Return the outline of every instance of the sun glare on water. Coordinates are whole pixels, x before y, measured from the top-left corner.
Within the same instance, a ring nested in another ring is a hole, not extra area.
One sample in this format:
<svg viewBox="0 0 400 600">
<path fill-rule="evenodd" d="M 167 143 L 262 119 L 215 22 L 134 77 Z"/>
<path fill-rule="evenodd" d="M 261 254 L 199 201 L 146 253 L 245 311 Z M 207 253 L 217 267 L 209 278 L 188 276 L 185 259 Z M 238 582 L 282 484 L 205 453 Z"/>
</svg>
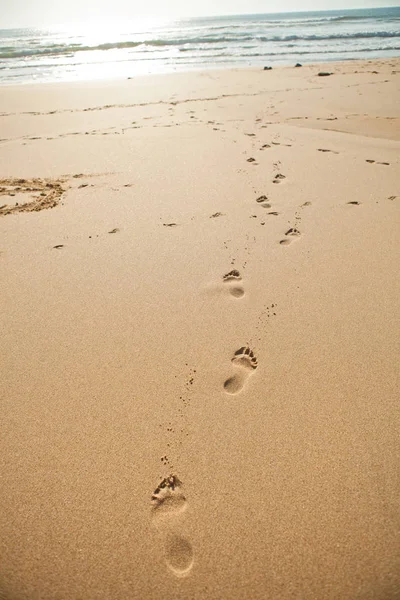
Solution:
<svg viewBox="0 0 400 600">
<path fill-rule="evenodd" d="M 176 25 L 176 21 L 144 17 L 140 17 L 134 20 L 109 22 L 83 22 L 74 24 L 58 25 L 48 29 L 49 34 L 55 37 L 60 45 L 64 45 L 79 56 L 79 67 L 75 61 L 74 70 L 75 74 L 73 78 L 82 80 L 104 78 L 118 78 L 127 76 L 142 75 L 157 71 L 162 74 L 166 69 L 160 64 L 157 69 L 157 60 L 149 60 L 150 54 L 145 44 L 149 43 L 153 45 L 152 59 L 157 59 L 156 53 L 158 48 L 164 59 L 170 51 L 172 60 L 175 50 L 172 46 L 169 50 L 157 46 L 160 40 Z M 62 71 L 61 78 L 65 80 L 71 79 L 72 70 L 67 67 Z M 71 55 L 65 54 L 65 63 Z"/>
</svg>

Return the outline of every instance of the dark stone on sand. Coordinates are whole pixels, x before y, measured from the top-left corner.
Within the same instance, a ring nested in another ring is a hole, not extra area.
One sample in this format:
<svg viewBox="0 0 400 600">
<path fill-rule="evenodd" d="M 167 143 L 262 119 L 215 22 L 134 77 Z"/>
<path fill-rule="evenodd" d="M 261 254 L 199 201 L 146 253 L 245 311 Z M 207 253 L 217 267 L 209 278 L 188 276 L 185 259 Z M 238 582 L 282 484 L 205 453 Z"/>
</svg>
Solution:
<svg viewBox="0 0 400 600">
<path fill-rule="evenodd" d="M 264 71 L 271 70 L 272 70 L 272 67 L 270 66 L 264 66 L 264 70 L 263 68 Z"/>
<path fill-rule="evenodd" d="M 298 67 L 302 67 L 302 64 L 300 63 L 296 63 L 295 67 L 298 68 Z"/>
<path fill-rule="evenodd" d="M 319 71 L 318 76 L 323 77 L 329 76 L 333 74 L 334 73 L 328 72 L 320 72 Z"/>
</svg>

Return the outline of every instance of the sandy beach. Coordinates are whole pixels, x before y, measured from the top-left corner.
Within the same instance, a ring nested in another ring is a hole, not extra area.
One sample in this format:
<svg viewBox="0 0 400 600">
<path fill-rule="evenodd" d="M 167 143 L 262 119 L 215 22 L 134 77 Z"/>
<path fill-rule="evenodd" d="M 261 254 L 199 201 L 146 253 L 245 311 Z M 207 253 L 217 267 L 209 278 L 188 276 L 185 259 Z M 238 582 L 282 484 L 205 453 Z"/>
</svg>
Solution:
<svg viewBox="0 0 400 600">
<path fill-rule="evenodd" d="M 5 600 L 203 600 L 394 600 L 400 597 L 399 290 L 400 116 L 399 91 L 400 58 L 271 69 L 240 69 L 140 77 L 122 81 L 3 86 L 0 97 L 0 270 L 1 274 L 0 599 Z"/>
</svg>

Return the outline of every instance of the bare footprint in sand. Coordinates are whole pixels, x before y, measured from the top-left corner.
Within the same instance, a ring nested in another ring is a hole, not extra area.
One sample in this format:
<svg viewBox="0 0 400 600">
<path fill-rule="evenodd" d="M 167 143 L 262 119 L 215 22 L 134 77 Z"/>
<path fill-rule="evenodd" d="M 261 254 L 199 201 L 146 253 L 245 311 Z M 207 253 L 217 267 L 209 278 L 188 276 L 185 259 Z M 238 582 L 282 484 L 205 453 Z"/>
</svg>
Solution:
<svg viewBox="0 0 400 600">
<path fill-rule="evenodd" d="M 225 381 L 224 386 L 225 391 L 229 394 L 232 395 L 238 394 L 243 388 L 248 378 L 257 367 L 258 363 L 254 353 L 247 347 L 243 347 L 236 351 L 231 361 L 237 369 L 236 373 Z"/>
<path fill-rule="evenodd" d="M 173 532 L 176 525 L 176 520 L 187 507 L 187 501 L 182 489 L 182 483 L 176 475 L 172 474 L 161 482 L 152 495 L 152 511 L 153 521 L 161 534 L 165 530 L 165 560 L 167 565 L 174 575 L 178 577 L 186 576 L 192 568 L 194 562 L 194 558 L 192 546 L 188 540 Z"/>
<path fill-rule="evenodd" d="M 286 176 L 280 173 L 279 173 L 275 175 L 273 181 L 274 184 L 278 184 L 281 183 L 285 178 L 286 180 Z"/>
<path fill-rule="evenodd" d="M 300 236 L 301 235 L 300 231 L 296 228 L 291 228 L 285 232 L 285 236 L 290 236 L 279 241 L 280 245 L 288 245 L 291 243 L 292 239 Z"/>
<path fill-rule="evenodd" d="M 194 560 L 192 545 L 183 537 L 176 535 L 170 535 L 167 539 L 165 547 L 165 557 L 167 565 L 174 574 L 179 577 L 186 576 L 192 568 Z"/>
<path fill-rule="evenodd" d="M 152 504 L 153 518 L 157 519 L 175 514 L 182 513 L 187 507 L 187 502 L 182 490 L 182 483 L 176 475 L 171 475 L 163 480 L 153 493 L 152 498 Z"/>
<path fill-rule="evenodd" d="M 268 204 L 268 198 L 266 195 L 262 195 L 256 199 L 256 202 L 260 204 L 262 207 L 270 209 L 272 206 L 269 202 Z"/>
<path fill-rule="evenodd" d="M 240 298 L 244 296 L 244 290 L 241 284 L 239 283 L 242 279 L 242 278 L 238 270 L 233 270 L 223 276 L 223 282 L 229 286 L 229 291 L 232 296 L 236 298 Z"/>
</svg>

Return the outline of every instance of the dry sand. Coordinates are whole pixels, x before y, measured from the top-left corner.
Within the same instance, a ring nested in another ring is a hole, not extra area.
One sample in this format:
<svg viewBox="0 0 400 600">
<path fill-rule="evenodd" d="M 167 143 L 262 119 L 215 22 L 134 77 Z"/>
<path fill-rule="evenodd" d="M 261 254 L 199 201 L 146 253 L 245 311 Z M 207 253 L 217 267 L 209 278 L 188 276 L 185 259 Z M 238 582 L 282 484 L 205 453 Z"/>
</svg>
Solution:
<svg viewBox="0 0 400 600">
<path fill-rule="evenodd" d="M 264 70 L 233 70 L 139 78 L 121 82 L 3 87 L 0 98 L 0 244 L 1 293 L 0 598 L 8 600 L 287 599 L 393 600 L 400 597 L 399 340 L 399 251 L 400 153 L 399 85 L 400 59 L 328 65 L 332 77 L 316 76 L 326 65 Z"/>
</svg>

